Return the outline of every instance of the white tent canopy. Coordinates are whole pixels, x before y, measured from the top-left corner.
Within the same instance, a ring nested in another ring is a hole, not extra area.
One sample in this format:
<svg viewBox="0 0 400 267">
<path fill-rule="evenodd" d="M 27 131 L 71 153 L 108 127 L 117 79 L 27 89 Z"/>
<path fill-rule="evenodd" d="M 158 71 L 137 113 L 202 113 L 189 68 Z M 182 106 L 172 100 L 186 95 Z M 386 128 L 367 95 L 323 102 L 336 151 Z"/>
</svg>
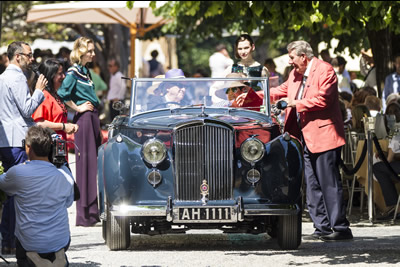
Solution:
<svg viewBox="0 0 400 267">
<path fill-rule="evenodd" d="M 147 32 L 164 24 L 167 21 L 161 17 L 156 17 L 149 6 L 150 1 L 135 1 L 132 9 L 126 8 L 126 1 L 96 1 L 84 2 L 72 2 L 51 4 L 39 5 L 35 5 L 28 11 L 27 22 L 56 23 L 87 23 L 110 24 L 120 24 L 129 28 L 131 36 L 131 75 L 134 76 L 135 64 L 135 40 L 138 33 L 141 36 Z M 157 1 L 157 7 L 161 6 L 167 2 L 164 1 Z M 149 28 L 144 27 L 150 24 Z"/>
<path fill-rule="evenodd" d="M 159 22 L 160 18 L 155 16 L 149 6 L 150 1 L 134 1 L 134 6 L 131 10 L 126 7 L 126 1 L 91 1 L 87 2 L 74 2 L 38 5 L 34 5 L 28 13 L 27 20 L 29 22 L 74 23 L 91 23 L 106 24 L 119 23 L 125 25 L 130 25 L 143 23 L 146 24 L 155 24 Z"/>
</svg>

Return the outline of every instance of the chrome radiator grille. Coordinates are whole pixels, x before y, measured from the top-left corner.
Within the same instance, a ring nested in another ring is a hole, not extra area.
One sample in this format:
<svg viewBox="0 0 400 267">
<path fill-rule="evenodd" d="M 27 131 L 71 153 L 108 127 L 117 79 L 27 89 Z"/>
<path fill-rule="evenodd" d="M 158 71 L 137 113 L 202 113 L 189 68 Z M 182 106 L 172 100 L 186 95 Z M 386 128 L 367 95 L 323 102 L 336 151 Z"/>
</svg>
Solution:
<svg viewBox="0 0 400 267">
<path fill-rule="evenodd" d="M 200 187 L 205 179 L 209 187 L 209 200 L 223 200 L 232 199 L 233 195 L 233 134 L 231 129 L 220 125 L 208 124 L 197 124 L 179 128 L 175 133 L 175 162 L 176 176 L 175 187 L 177 200 L 200 200 L 202 196 L 200 193 Z"/>
</svg>

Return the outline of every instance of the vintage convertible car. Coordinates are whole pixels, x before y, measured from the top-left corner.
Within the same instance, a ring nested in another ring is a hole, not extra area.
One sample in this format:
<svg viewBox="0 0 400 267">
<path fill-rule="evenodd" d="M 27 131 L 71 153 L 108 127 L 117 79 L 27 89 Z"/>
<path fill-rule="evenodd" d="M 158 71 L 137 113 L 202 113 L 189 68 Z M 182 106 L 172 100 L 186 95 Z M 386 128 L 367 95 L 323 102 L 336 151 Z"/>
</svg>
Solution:
<svg viewBox="0 0 400 267">
<path fill-rule="evenodd" d="M 130 233 L 155 235 L 156 234 L 181 233 L 191 229 L 220 229 L 227 233 L 267 233 L 277 240 L 281 249 L 297 249 L 301 242 L 303 162 L 303 150 L 299 141 L 287 133 L 283 133 L 281 125 L 269 100 L 269 83 L 267 78 L 242 78 L 240 82 L 247 85 L 257 84 L 257 88 L 264 90 L 264 99 L 255 99 L 259 97 L 250 86 L 244 88 L 252 98 L 245 97 L 245 109 L 228 100 L 209 96 L 209 92 L 219 92 L 219 97 L 225 97 L 230 83 L 239 82 L 238 78 L 221 79 L 199 78 L 163 79 L 135 79 L 131 79 L 131 105 L 120 103 L 121 115 L 116 117 L 109 126 L 108 141 L 99 148 L 98 159 L 98 194 L 100 217 L 103 223 L 103 236 L 110 250 L 127 249 L 130 245 Z M 182 102 L 166 102 L 166 89 L 174 86 L 185 88 Z"/>
</svg>

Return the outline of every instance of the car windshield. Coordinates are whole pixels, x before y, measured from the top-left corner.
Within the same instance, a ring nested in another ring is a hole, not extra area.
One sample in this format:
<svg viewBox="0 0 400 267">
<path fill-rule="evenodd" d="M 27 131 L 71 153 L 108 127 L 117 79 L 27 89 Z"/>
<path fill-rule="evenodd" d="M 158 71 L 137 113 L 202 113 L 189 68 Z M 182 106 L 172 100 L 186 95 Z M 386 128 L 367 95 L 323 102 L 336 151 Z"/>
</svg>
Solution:
<svg viewBox="0 0 400 267">
<path fill-rule="evenodd" d="M 236 108 L 242 108 L 262 112 L 268 115 L 270 114 L 269 91 L 269 85 L 268 78 L 180 78 L 176 79 L 154 78 L 137 78 L 131 79 L 131 95 L 130 116 L 143 112 L 159 109 L 174 109 L 188 107 Z M 238 103 L 238 97 L 242 100 L 242 104 Z"/>
</svg>

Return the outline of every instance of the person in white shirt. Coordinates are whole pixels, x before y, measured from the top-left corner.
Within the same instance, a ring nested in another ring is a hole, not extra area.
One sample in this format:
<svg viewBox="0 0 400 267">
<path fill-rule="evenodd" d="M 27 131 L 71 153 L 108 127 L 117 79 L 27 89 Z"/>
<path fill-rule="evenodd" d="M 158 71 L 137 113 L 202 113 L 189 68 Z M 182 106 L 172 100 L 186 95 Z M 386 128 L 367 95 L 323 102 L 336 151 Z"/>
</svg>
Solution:
<svg viewBox="0 0 400 267">
<path fill-rule="evenodd" d="M 377 92 L 377 90 L 376 69 L 372 52 L 372 49 L 368 49 L 366 52 L 363 48 L 361 51 L 360 66 L 360 70 L 361 74 L 365 77 L 364 79 L 364 83 L 363 87 L 368 87 L 366 86 L 373 87 Z"/>
<path fill-rule="evenodd" d="M 109 102 L 109 109 L 111 122 L 118 114 L 119 116 L 119 111 L 116 110 L 112 108 L 113 103 L 119 101 L 124 101 L 125 99 L 126 87 L 124 83 L 122 81 L 123 74 L 119 71 L 119 62 L 114 58 L 113 58 L 108 61 L 108 68 L 110 72 L 111 75 L 109 83 L 109 90 L 107 95 L 107 99 Z"/>
<path fill-rule="evenodd" d="M 225 77 L 225 70 L 235 62 L 230 58 L 230 57 L 225 45 L 224 44 L 220 44 L 216 46 L 216 52 L 211 55 L 209 59 L 209 66 L 211 70 L 211 77 L 214 78 L 221 78 Z"/>
<path fill-rule="evenodd" d="M 335 71 L 338 78 L 338 86 L 339 92 L 347 92 L 351 94 L 352 95 L 353 94 L 350 83 L 351 82 L 350 77 L 347 71 L 345 75 L 345 66 L 347 62 L 346 61 L 343 57 L 337 56 L 338 57 L 332 59 L 331 61 L 331 65 L 332 65 Z"/>
</svg>

